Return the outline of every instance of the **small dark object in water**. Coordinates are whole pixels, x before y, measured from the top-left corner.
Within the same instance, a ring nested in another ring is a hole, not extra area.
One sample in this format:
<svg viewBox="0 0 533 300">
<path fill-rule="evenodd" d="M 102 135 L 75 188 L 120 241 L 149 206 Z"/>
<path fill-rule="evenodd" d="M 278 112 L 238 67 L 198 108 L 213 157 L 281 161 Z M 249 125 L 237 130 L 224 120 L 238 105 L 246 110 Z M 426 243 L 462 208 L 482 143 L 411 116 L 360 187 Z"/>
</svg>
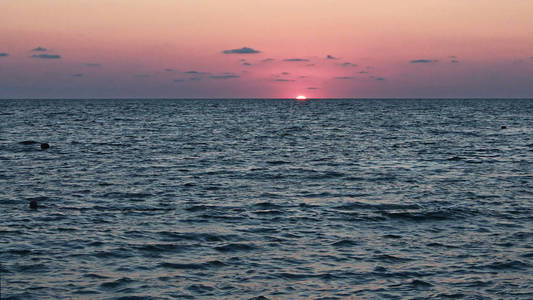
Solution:
<svg viewBox="0 0 533 300">
<path fill-rule="evenodd" d="M 29 206 L 32 209 L 37 209 L 38 205 L 38 204 L 37 200 L 33 199 L 35 200 L 31 200 Z"/>
<path fill-rule="evenodd" d="M 47 143 L 41 143 L 40 148 L 43 150 L 50 148 L 50 145 Z"/>
<path fill-rule="evenodd" d="M 38 142 L 30 140 L 25 140 L 27 141 L 23 141 L 19 142 L 19 144 L 26 145 L 30 145 L 38 143 Z"/>
<path fill-rule="evenodd" d="M 501 125 L 501 129 L 507 129 L 507 126 L 503 125 L 502 127 Z"/>
</svg>

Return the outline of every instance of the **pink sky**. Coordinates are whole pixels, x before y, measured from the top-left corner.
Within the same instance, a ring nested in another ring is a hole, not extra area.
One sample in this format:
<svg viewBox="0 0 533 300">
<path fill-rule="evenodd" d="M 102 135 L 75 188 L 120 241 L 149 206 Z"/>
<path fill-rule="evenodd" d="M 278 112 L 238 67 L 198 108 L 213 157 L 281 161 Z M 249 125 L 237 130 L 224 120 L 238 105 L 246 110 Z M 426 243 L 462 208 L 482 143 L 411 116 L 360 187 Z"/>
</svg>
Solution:
<svg viewBox="0 0 533 300">
<path fill-rule="evenodd" d="M 377 0 L 369 1 L 347 0 L 330 1 L 306 0 L 97 0 L 4 0 L 0 14 L 0 98 L 43 98 L 160 97 L 172 98 L 233 97 L 294 97 L 300 94 L 314 97 L 533 97 L 533 1 L 525 0 Z M 240 49 L 247 47 L 259 52 L 224 54 L 224 50 Z M 39 47 L 46 49 L 42 51 L 31 51 Z"/>
</svg>

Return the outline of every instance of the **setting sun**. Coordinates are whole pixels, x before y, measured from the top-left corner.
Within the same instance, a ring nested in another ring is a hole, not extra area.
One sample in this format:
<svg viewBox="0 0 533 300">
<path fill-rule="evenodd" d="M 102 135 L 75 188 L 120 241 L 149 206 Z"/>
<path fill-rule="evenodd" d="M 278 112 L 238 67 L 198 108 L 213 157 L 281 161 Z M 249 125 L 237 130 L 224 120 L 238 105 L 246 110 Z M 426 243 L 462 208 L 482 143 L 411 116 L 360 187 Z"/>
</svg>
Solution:
<svg viewBox="0 0 533 300">
<path fill-rule="evenodd" d="M 296 100 L 305 100 L 308 98 L 306 96 L 300 95 L 296 97 Z"/>
</svg>

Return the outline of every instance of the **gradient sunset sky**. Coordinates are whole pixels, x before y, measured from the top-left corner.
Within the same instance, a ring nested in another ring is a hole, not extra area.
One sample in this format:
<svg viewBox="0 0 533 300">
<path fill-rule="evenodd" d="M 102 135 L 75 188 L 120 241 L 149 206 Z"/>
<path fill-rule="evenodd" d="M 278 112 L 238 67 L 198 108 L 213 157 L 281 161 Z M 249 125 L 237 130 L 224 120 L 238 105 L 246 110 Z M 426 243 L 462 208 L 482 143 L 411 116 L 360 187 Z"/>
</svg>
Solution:
<svg viewBox="0 0 533 300">
<path fill-rule="evenodd" d="M 292 98 L 300 94 L 316 98 L 409 97 L 533 97 L 533 0 L 336 0 L 14 0 L 0 0 L 0 98 L 146 98 L 228 98 Z"/>
</svg>

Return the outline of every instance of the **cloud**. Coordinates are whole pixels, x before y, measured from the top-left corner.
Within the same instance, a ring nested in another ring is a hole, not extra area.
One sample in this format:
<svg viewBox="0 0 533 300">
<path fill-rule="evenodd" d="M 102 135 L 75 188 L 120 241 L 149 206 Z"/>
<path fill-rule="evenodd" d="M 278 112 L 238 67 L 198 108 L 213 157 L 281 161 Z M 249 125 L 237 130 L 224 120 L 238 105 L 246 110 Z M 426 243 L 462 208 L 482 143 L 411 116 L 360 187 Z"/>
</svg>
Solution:
<svg viewBox="0 0 533 300">
<path fill-rule="evenodd" d="M 75 73 L 77 74 L 72 74 L 73 77 L 82 77 L 85 75 L 81 73 Z"/>
<path fill-rule="evenodd" d="M 148 74 L 135 74 L 134 77 L 139 78 L 147 78 L 151 76 Z"/>
<path fill-rule="evenodd" d="M 205 75 L 209 73 L 207 72 L 202 72 L 194 70 L 191 70 L 183 72 L 185 74 L 200 75 Z"/>
<path fill-rule="evenodd" d="M 448 58 L 454 59 L 458 57 L 455 56 L 449 56 Z"/>
<path fill-rule="evenodd" d="M 454 63 L 459 63 L 459 61 L 455 59 L 453 59 L 449 62 Z"/>
<path fill-rule="evenodd" d="M 359 65 L 348 62 L 345 62 L 341 64 L 341 66 L 346 67 L 356 67 Z"/>
<path fill-rule="evenodd" d="M 283 75 L 290 75 L 290 73 L 288 72 L 283 72 L 279 74 Z"/>
<path fill-rule="evenodd" d="M 308 64 L 305 66 L 310 67 L 312 67 L 316 65 L 314 64 Z"/>
<path fill-rule="evenodd" d="M 0 57 L 6 57 L 10 55 L 7 53 L 0 53 Z"/>
<path fill-rule="evenodd" d="M 165 68 L 164 71 L 169 72 L 174 72 L 175 70 L 176 69 L 169 68 Z"/>
<path fill-rule="evenodd" d="M 222 53 L 225 54 L 255 54 L 260 53 L 260 51 L 247 47 L 244 47 L 237 49 L 223 50 Z"/>
<path fill-rule="evenodd" d="M 367 74 L 370 72 L 365 71 L 361 71 L 358 73 L 363 74 Z"/>
<path fill-rule="evenodd" d="M 343 80 L 349 80 L 354 78 L 350 76 L 341 76 L 339 77 L 335 77 L 332 79 Z"/>
<path fill-rule="evenodd" d="M 294 58 L 287 58 L 289 59 L 285 59 L 282 61 L 289 62 L 308 62 L 309 60 L 310 59 Z"/>
<path fill-rule="evenodd" d="M 326 57 L 326 59 L 333 60 L 338 60 L 339 58 L 333 56 L 328 54 Z"/>
<path fill-rule="evenodd" d="M 31 51 L 40 52 L 45 52 L 49 50 L 45 48 L 38 46 L 40 47 L 37 47 L 31 50 Z"/>
<path fill-rule="evenodd" d="M 242 65 L 247 66 L 251 66 L 252 64 L 248 62 L 244 62 L 243 64 L 242 62 Z"/>
<path fill-rule="evenodd" d="M 313 87 L 309 87 L 306 89 L 311 90 L 317 90 L 320 88 Z"/>
<path fill-rule="evenodd" d="M 99 67 L 102 65 L 98 63 L 86 63 L 86 66 L 91 67 Z"/>
<path fill-rule="evenodd" d="M 385 81 L 385 78 L 383 77 L 369 76 L 370 79 L 373 79 L 377 81 Z"/>
<path fill-rule="evenodd" d="M 296 80 L 286 79 L 276 79 L 273 81 L 280 82 L 293 82 Z"/>
<path fill-rule="evenodd" d="M 267 58 L 260 61 L 263 62 L 271 62 L 275 60 L 272 58 Z"/>
<path fill-rule="evenodd" d="M 193 77 L 188 79 L 191 81 L 199 81 L 203 79 L 198 77 L 197 77 Z"/>
<path fill-rule="evenodd" d="M 438 61 L 439 60 L 425 59 L 417 59 L 416 60 L 412 60 L 409 62 L 413 64 L 420 63 L 437 63 Z"/>
<path fill-rule="evenodd" d="M 40 54 L 38 55 L 34 55 L 30 56 L 33 58 L 48 59 L 60 59 L 61 57 L 60 55 L 54 54 Z"/>
<path fill-rule="evenodd" d="M 214 79 L 223 79 L 221 80 L 231 79 L 240 78 L 240 76 L 239 75 L 231 74 L 226 74 L 222 75 L 215 75 L 209 76 L 209 78 Z"/>
</svg>

